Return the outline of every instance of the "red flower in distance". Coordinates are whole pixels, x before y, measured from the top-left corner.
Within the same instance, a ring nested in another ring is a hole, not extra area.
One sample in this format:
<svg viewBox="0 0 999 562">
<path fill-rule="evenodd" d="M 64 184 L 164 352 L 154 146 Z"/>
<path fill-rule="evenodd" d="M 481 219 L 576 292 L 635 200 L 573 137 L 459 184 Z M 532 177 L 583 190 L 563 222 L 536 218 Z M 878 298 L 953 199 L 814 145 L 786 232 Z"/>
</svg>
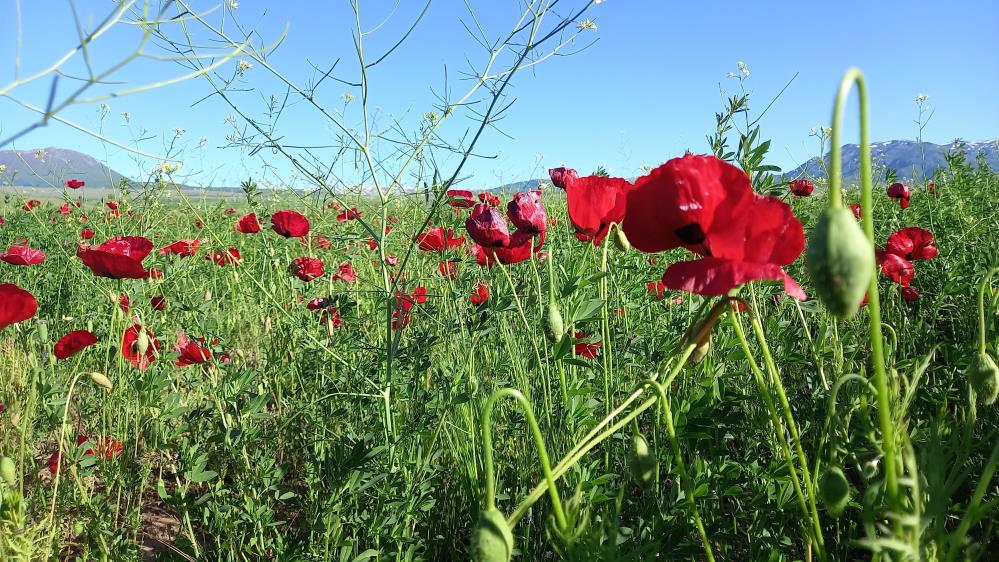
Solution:
<svg viewBox="0 0 999 562">
<path fill-rule="evenodd" d="M 86 330 L 77 330 L 68 333 L 58 340 L 53 349 L 53 353 L 57 359 L 64 360 L 85 348 L 97 343 L 98 340 L 95 335 Z"/>
<path fill-rule="evenodd" d="M 110 210 L 115 211 L 119 210 L 119 205 L 118 201 L 110 200 L 106 202 L 106 205 Z"/>
<path fill-rule="evenodd" d="M 703 257 L 697 260 L 674 263 L 665 272 L 662 279 L 667 288 L 683 290 L 707 296 L 723 295 L 736 286 L 755 280 L 778 280 L 783 282 L 785 292 L 798 299 L 805 299 L 801 286 L 782 269 L 803 253 L 805 241 L 803 227 L 787 204 L 773 197 L 757 195 L 753 192 L 747 175 L 740 169 L 712 156 L 688 155 L 670 161 L 638 179 L 629 193 L 623 227 L 630 242 L 639 250 L 648 253 L 683 247 Z"/>
<path fill-rule="evenodd" d="M 910 188 L 904 184 L 899 182 L 897 182 L 890 185 L 887 189 L 887 195 L 891 198 L 898 200 L 900 208 L 904 209 L 908 207 L 911 194 Z"/>
<path fill-rule="evenodd" d="M 36 199 L 30 199 L 21 207 L 24 211 L 29 212 L 35 208 L 41 205 L 41 201 Z"/>
<path fill-rule="evenodd" d="M 302 214 L 293 210 L 279 210 L 271 216 L 272 229 L 281 236 L 288 237 L 302 237 L 308 235 L 310 226 L 308 219 Z"/>
<path fill-rule="evenodd" d="M 612 223 L 620 224 L 625 216 L 627 194 L 632 186 L 626 179 L 599 176 L 588 176 L 571 181 L 565 188 L 569 215 L 578 241 L 593 241 L 593 245 L 599 245 L 607 234 Z"/>
<path fill-rule="evenodd" d="M 903 286 L 909 285 L 915 277 L 914 265 L 908 260 L 895 254 L 887 253 L 882 253 L 880 261 L 881 271 L 895 282 Z"/>
<path fill-rule="evenodd" d="M 57 211 L 59 214 L 68 215 L 72 212 L 68 203 L 63 203 L 58 209 Z"/>
<path fill-rule="evenodd" d="M 448 228 L 436 227 L 430 229 L 416 237 L 419 249 L 423 251 L 436 251 L 440 252 L 461 246 L 466 240 L 462 237 L 455 237 L 453 229 Z"/>
<path fill-rule="evenodd" d="M 449 190 L 445 193 L 448 199 L 448 204 L 457 208 L 468 208 L 474 206 L 475 204 L 471 191 L 453 189 L 455 190 Z"/>
<path fill-rule="evenodd" d="M 908 302 L 912 302 L 917 301 L 920 297 L 918 290 L 914 287 L 906 285 L 907 286 L 900 286 L 899 289 L 900 294 L 904 300 Z"/>
<path fill-rule="evenodd" d="M 927 191 L 932 194 L 936 194 L 937 190 L 937 184 L 934 182 L 929 182 L 927 185 Z"/>
<path fill-rule="evenodd" d="M 0 260 L 12 265 L 25 266 L 36 265 L 42 263 L 45 259 L 45 253 L 41 250 L 31 248 L 25 243 L 21 244 L 16 244 L 12 246 L 4 253 L 0 253 Z"/>
<path fill-rule="evenodd" d="M 166 309 L 167 303 L 165 297 L 161 296 L 153 296 L 150 300 L 150 304 L 153 309 L 157 311 L 162 311 Z"/>
<path fill-rule="evenodd" d="M 92 239 L 95 235 L 94 231 L 89 228 L 84 228 L 81 232 L 80 234 L 83 239 L 88 240 Z"/>
<path fill-rule="evenodd" d="M 0 330 L 15 323 L 21 322 L 30 318 L 37 312 L 38 304 L 34 296 L 29 292 L 12 283 L 2 283 L 0 287 Z"/>
<path fill-rule="evenodd" d="M 809 180 L 801 177 L 800 179 L 796 179 L 790 182 L 789 187 L 792 194 L 799 197 L 803 197 L 810 196 L 814 190 L 814 184 Z"/>
<path fill-rule="evenodd" d="M 212 356 L 210 349 L 204 347 L 196 340 L 190 339 L 182 333 L 174 350 L 179 354 L 175 363 L 176 366 L 186 366 L 202 364 L 211 360 Z"/>
<path fill-rule="evenodd" d="M 651 282 L 646 283 L 646 293 L 651 294 L 658 300 L 664 299 L 665 295 L 665 291 L 666 287 L 662 280 Z"/>
<path fill-rule="evenodd" d="M 260 232 L 261 228 L 259 221 L 255 213 L 251 213 L 238 219 L 235 226 L 235 231 L 237 232 L 246 234 L 251 233 L 256 233 Z"/>
<path fill-rule="evenodd" d="M 508 216 L 511 222 L 521 231 L 533 234 L 543 234 L 547 229 L 547 215 L 542 200 L 541 193 L 537 191 L 518 192 L 507 205 Z"/>
<path fill-rule="evenodd" d="M 356 273 L 353 269 L 352 262 L 347 261 L 338 265 L 338 272 L 332 275 L 332 280 L 341 280 L 348 283 L 354 283 L 357 279 Z"/>
<path fill-rule="evenodd" d="M 854 203 L 849 206 L 850 210 L 857 220 L 862 220 L 862 206 L 858 203 Z"/>
<path fill-rule="evenodd" d="M 92 441 L 96 449 L 87 449 L 84 453 L 85 456 L 95 456 L 100 459 L 107 460 L 111 460 L 122 455 L 123 451 L 123 443 L 119 440 L 108 437 L 101 438 L 99 437 Z M 77 436 L 77 446 L 80 447 L 87 443 L 90 438 L 82 433 Z"/>
<path fill-rule="evenodd" d="M 499 197 L 488 192 L 479 192 L 478 197 L 479 201 L 494 207 L 499 206 L 500 202 L 501 202 Z"/>
<path fill-rule="evenodd" d="M 149 277 L 149 272 L 142 267 L 142 260 L 149 254 L 153 246 L 152 242 L 143 237 L 135 236 L 112 237 L 100 245 L 79 250 L 76 254 L 95 275 L 116 279 L 143 279 Z"/>
<path fill-rule="evenodd" d="M 310 257 L 299 257 L 294 259 L 290 269 L 291 273 L 303 281 L 308 282 L 323 276 L 325 272 L 324 268 L 324 264 L 321 259 Z"/>
<path fill-rule="evenodd" d="M 343 320 L 342 316 L 338 308 L 334 305 L 332 300 L 326 297 L 318 297 L 311 300 L 306 306 L 308 310 L 320 312 L 320 321 L 328 321 L 331 326 L 338 329 L 342 326 Z"/>
<path fill-rule="evenodd" d="M 233 208 L 227 208 L 223 211 L 224 216 L 231 216 L 231 215 L 235 214 L 236 210 Z"/>
<path fill-rule="evenodd" d="M 184 240 L 179 240 L 169 245 L 158 250 L 159 253 L 164 256 L 170 254 L 177 255 L 183 257 L 189 257 L 196 254 L 201 241 L 197 239 L 186 239 Z"/>
<path fill-rule="evenodd" d="M 934 235 L 929 231 L 919 227 L 905 227 L 890 235 L 887 240 L 885 247 L 885 252 L 897 255 L 912 261 L 933 259 L 939 251 L 934 244 Z"/>
<path fill-rule="evenodd" d="M 354 207 L 350 209 L 346 209 L 337 216 L 337 222 L 345 222 L 350 220 L 354 220 L 360 217 L 363 214 Z"/>
<path fill-rule="evenodd" d="M 122 338 L 121 347 L 122 356 L 140 370 L 144 370 L 148 368 L 155 359 L 156 352 L 159 348 L 159 343 L 155 338 L 152 332 L 140 325 L 133 325 L 125 330 Z"/>
<path fill-rule="evenodd" d="M 81 180 L 74 179 L 64 180 L 64 186 L 73 189 L 77 189 L 81 188 L 85 186 L 85 182 Z"/>
<path fill-rule="evenodd" d="M 500 247 L 508 245 L 510 241 L 510 234 L 506 220 L 498 210 L 486 204 L 479 204 L 474 207 L 465 224 L 468 234 L 478 245 L 488 248 Z"/>
<path fill-rule="evenodd" d="M 597 355 L 601 346 L 601 342 L 597 341 L 592 342 L 588 340 L 586 335 L 582 332 L 574 332 L 574 338 L 576 341 L 574 348 L 575 354 L 587 359 L 594 359 Z"/>
<path fill-rule="evenodd" d="M 440 261 L 438 265 L 438 269 L 439 273 L 442 277 L 446 277 L 452 280 L 456 279 L 458 272 L 458 266 L 456 262 L 452 261 Z"/>
<path fill-rule="evenodd" d="M 241 255 L 238 249 L 234 247 L 230 247 L 229 249 L 216 251 L 214 250 L 205 255 L 205 259 L 211 260 L 217 265 L 221 267 L 229 265 L 237 266 L 241 260 Z"/>
<path fill-rule="evenodd" d="M 130 299 L 128 295 L 119 295 L 118 304 L 122 311 L 127 314 L 130 310 Z"/>
<path fill-rule="evenodd" d="M 558 167 L 556 168 L 549 169 L 549 175 L 553 185 L 559 188 L 564 189 L 578 177 L 576 170 L 565 167 Z"/>
<path fill-rule="evenodd" d="M 469 298 L 472 304 L 477 307 L 487 302 L 489 298 L 489 289 L 487 284 L 483 281 L 479 281 L 474 288 Z"/>
</svg>

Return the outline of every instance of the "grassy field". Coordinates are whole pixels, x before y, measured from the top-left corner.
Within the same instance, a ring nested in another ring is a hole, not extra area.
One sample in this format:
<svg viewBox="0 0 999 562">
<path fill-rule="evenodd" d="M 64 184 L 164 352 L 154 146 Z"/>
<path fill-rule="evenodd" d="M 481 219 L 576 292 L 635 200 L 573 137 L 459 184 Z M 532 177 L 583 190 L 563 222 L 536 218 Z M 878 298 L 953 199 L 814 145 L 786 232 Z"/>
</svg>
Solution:
<svg viewBox="0 0 999 562">
<path fill-rule="evenodd" d="M 935 194 L 915 184 L 906 210 L 874 186 L 876 244 L 904 226 L 931 230 L 940 254 L 914 265 L 918 300 L 904 300 L 898 284 L 880 275 L 881 303 L 901 490 L 897 505 L 885 492 L 885 454 L 872 382 L 868 307 L 850 320 L 836 320 L 816 299 L 801 257 L 786 269 L 813 298 L 797 303 L 772 282 L 752 282 L 740 291 L 744 303 L 717 306 L 718 319 L 696 346 L 684 345 L 683 334 L 720 299 L 655 288 L 667 265 L 690 256 L 684 249 L 649 254 L 579 241 L 574 237 L 563 192 L 552 187 L 543 192 L 549 222 L 542 254 L 521 263 L 485 268 L 468 254 L 467 209 L 404 200 L 384 209 L 363 198 L 351 202 L 371 224 L 392 226 L 380 242 L 333 204 L 296 203 L 312 224 L 308 236 L 288 239 L 273 232 L 267 218 L 289 202 L 243 200 L 234 214 L 222 203 L 191 202 L 164 186 L 122 199 L 117 212 L 91 199 L 61 215 L 52 200 L 25 212 L 23 196 L 5 191 L 0 250 L 24 240 L 47 255 L 43 263 L 24 267 L 0 262 L 0 283 L 13 283 L 38 299 L 37 314 L 0 331 L 0 455 L 10 460 L 0 507 L 0 558 L 13 559 L 400 560 L 467 560 L 471 535 L 487 496 L 482 425 L 486 402 L 497 389 L 519 389 L 534 408 L 539 435 L 514 400 L 498 400 L 488 421 L 494 448 L 496 507 L 512 522 L 516 560 L 750 560 L 863 559 L 990 560 L 999 545 L 994 521 L 997 420 L 994 408 L 975 401 L 965 372 L 976 351 L 978 284 L 997 260 L 999 177 L 959 166 L 937 173 Z M 158 249 L 182 239 L 201 240 L 193 257 L 151 252 L 142 265 L 163 272 L 157 279 L 118 280 L 97 276 L 76 255 L 83 228 L 92 229 L 94 245 L 114 236 L 144 236 Z M 444 251 L 421 251 L 414 237 L 434 226 L 452 228 L 465 243 Z M 801 199 L 779 190 L 809 232 L 825 204 L 824 191 Z M 53 354 L 53 344 L 73 330 L 89 330 L 98 342 L 62 361 Z M 558 476 L 558 509 L 540 484 L 546 480 L 533 439 L 540 436 Z M 122 351 L 122 338 L 133 324 L 146 328 L 159 344 L 125 342 L 126 352 L 147 351 L 152 359 L 130 361 Z M 321 258 L 326 273 L 305 282 L 288 269 L 301 256 Z M 987 349 L 996 349 L 997 293 L 985 290 Z M 565 326 L 554 342 L 544 334 L 550 294 L 561 311 Z M 667 418 L 650 387 L 636 400 L 634 390 L 653 375 L 666 384 Z M 237 233 L 236 220 L 252 209 L 262 220 L 259 234 Z M 840 466 L 849 492 L 848 504 L 827 489 Z M 658 463 L 636 454 L 634 432 L 642 432 Z M 600 420 L 622 403 L 627 406 L 605 426 Z M 238 248 L 238 266 L 218 253 Z"/>
</svg>

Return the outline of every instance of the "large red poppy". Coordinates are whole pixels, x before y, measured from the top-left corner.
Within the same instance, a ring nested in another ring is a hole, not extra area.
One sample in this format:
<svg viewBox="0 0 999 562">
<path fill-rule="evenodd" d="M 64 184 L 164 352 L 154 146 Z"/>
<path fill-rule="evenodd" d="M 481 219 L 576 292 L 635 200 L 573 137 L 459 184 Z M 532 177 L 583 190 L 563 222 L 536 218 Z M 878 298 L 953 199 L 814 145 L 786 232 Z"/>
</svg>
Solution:
<svg viewBox="0 0 999 562">
<path fill-rule="evenodd" d="M 887 189 L 887 195 L 891 198 L 898 200 L 901 209 L 908 208 L 911 194 L 910 188 L 904 184 L 899 182 L 897 182 L 890 185 Z"/>
<path fill-rule="evenodd" d="M 189 338 L 183 334 L 179 337 L 175 350 L 179 353 L 175 365 L 178 366 L 186 366 L 202 364 L 212 359 L 212 355 L 210 349 L 199 344 L 197 340 Z"/>
<path fill-rule="evenodd" d="M 511 202 L 508 206 L 512 222 L 516 218 L 515 224 L 523 225 L 511 235 L 506 221 L 498 210 L 487 204 L 476 205 L 466 223 L 466 229 L 476 244 L 470 251 L 480 265 L 491 265 L 497 260 L 504 264 L 512 264 L 527 260 L 543 246 L 547 224 L 545 211 L 538 192 L 531 192 L 537 196 L 527 196 Z M 533 244 L 535 236 L 539 237 L 537 245 Z"/>
<path fill-rule="evenodd" d="M 793 195 L 800 197 L 810 196 L 814 190 L 814 184 L 806 178 L 800 178 L 791 181 L 789 185 L 789 189 Z"/>
<path fill-rule="evenodd" d="M 79 250 L 76 254 L 95 275 L 116 279 L 141 279 L 149 277 L 149 272 L 143 268 L 142 261 L 153 248 L 153 243 L 144 237 L 134 236 L 112 237 L 100 245 Z"/>
<path fill-rule="evenodd" d="M 37 312 L 38 304 L 34 296 L 29 292 L 11 283 L 2 283 L 0 287 L 0 331 L 10 325 L 29 319 Z"/>
<path fill-rule="evenodd" d="M 63 360 L 86 348 L 98 342 L 97 336 L 86 330 L 77 330 L 65 334 L 54 346 L 53 353 L 57 359 Z"/>
<path fill-rule="evenodd" d="M 272 229 L 277 233 L 286 237 L 299 237 L 306 236 L 309 232 L 310 225 L 308 219 L 302 214 L 293 210 L 279 210 L 271 216 Z"/>
<path fill-rule="evenodd" d="M 530 191 L 516 193 L 513 199 L 508 203 L 507 207 L 509 220 L 521 231 L 533 234 L 540 234 L 545 232 L 547 228 L 547 214 L 539 191 Z"/>
<path fill-rule="evenodd" d="M 238 219 L 235 226 L 235 231 L 242 233 L 256 233 L 260 232 L 261 228 L 259 221 L 255 213 L 251 213 Z"/>
<path fill-rule="evenodd" d="M 723 295 L 736 286 L 755 280 L 780 280 L 788 294 L 799 299 L 806 298 L 801 286 L 782 269 L 800 255 L 804 248 L 804 230 L 788 205 L 773 197 L 754 194 L 749 178 L 741 169 L 712 156 L 688 155 L 670 161 L 638 179 L 627 197 L 624 231 L 632 245 L 644 252 L 658 252 L 682 246 L 704 258 L 676 263 L 666 270 L 662 279 L 667 288 L 683 290 L 707 296 Z"/>
<path fill-rule="evenodd" d="M 323 276 L 325 272 L 324 268 L 324 264 L 322 260 L 314 257 L 299 257 L 294 259 L 290 269 L 291 273 L 303 281 L 308 282 Z"/>
<path fill-rule="evenodd" d="M 588 176 L 574 180 L 565 185 L 569 216 L 575 230 L 576 237 L 581 241 L 593 241 L 593 245 L 599 245 L 605 237 L 612 223 L 620 224 L 624 218 L 628 192 L 633 186 L 625 179 L 598 176 Z"/>
<path fill-rule="evenodd" d="M 919 227 L 905 227 L 890 235 L 887 240 L 885 247 L 885 252 L 903 257 L 909 260 L 930 260 L 937 256 L 938 250 L 934 243 L 934 235 L 929 231 Z"/>
<path fill-rule="evenodd" d="M 478 245 L 489 248 L 506 246 L 510 240 L 510 234 L 507 221 L 497 209 L 487 204 L 478 204 L 473 209 L 465 224 L 468 234 Z"/>
<path fill-rule="evenodd" d="M 12 246 L 4 253 L 0 253 L 0 260 L 12 265 L 27 266 L 36 265 L 42 263 L 45 259 L 45 254 L 42 250 L 31 248 L 25 243 L 21 244 L 16 244 Z"/>
<path fill-rule="evenodd" d="M 159 344 L 151 331 L 140 325 L 133 325 L 124 331 L 121 344 L 121 350 L 122 356 L 140 370 L 144 370 L 148 368 L 155 359 Z M 140 337 L 140 333 L 144 333 L 144 338 Z M 145 345 L 145 349 L 141 348 Z"/>
<path fill-rule="evenodd" d="M 170 254 L 177 255 L 183 257 L 189 257 L 196 254 L 201 241 L 197 239 L 186 239 L 184 240 L 179 240 L 165 247 L 159 249 L 158 252 L 163 256 Z"/>
<path fill-rule="evenodd" d="M 471 191 L 467 190 L 460 190 L 454 189 L 446 191 L 446 195 L 448 199 L 448 204 L 457 208 L 468 208 L 474 206 L 475 204 Z"/>
<path fill-rule="evenodd" d="M 449 228 L 437 227 L 428 230 L 416 236 L 419 249 L 423 251 L 444 251 L 461 246 L 466 240 L 462 237 L 456 237 L 453 230 Z"/>
</svg>

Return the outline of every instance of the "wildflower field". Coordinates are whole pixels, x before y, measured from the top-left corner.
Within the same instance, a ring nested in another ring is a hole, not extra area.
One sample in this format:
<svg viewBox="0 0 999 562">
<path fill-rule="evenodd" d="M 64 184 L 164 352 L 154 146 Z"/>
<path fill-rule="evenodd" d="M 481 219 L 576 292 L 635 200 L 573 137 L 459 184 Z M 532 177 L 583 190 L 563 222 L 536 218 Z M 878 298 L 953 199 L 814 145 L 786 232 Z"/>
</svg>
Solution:
<svg viewBox="0 0 999 562">
<path fill-rule="evenodd" d="M 511 30 L 492 41 L 474 16 L 463 23 L 485 50 L 484 63 L 419 117 L 413 133 L 368 109 L 369 79 L 420 23 L 431 3 L 372 57 L 358 2 L 352 2 L 357 67 L 342 78 L 317 66 L 305 86 L 271 66 L 271 45 L 234 24 L 239 3 L 229 0 L 204 13 L 183 2 L 121 2 L 56 65 L 0 89 L 9 100 L 15 87 L 55 74 L 41 121 L 0 140 L 0 148 L 34 132 L 69 106 L 100 103 L 100 120 L 111 110 L 103 101 L 198 80 L 227 112 L 227 148 L 284 160 L 306 187 L 247 179 L 241 187 L 198 198 L 183 171 L 178 128 L 148 178 L 97 186 L 67 172 L 44 188 L 26 188 L 0 167 L 0 560 L 443 561 L 447 560 L 960 561 L 999 559 L 999 421 L 995 404 L 999 395 L 999 172 L 957 145 L 935 171 L 895 170 L 871 159 L 868 86 L 861 71 L 849 68 L 834 93 L 831 126 L 818 129 L 820 173 L 781 174 L 746 88 L 747 66 L 738 64 L 739 91 L 726 98 L 707 140 L 622 178 L 608 174 L 603 162 L 569 162 L 517 189 L 492 189 L 465 170 L 479 139 L 507 115 L 513 75 L 567 51 L 596 29 L 589 0 L 561 14 L 558 0 L 521 2 Z M 119 84 L 108 78 L 139 54 L 99 71 L 86 50 L 107 31 L 125 21 L 150 40 L 185 73 L 146 85 Z M 320 118 L 336 145 L 294 144 L 275 124 L 287 109 Z M 844 179 L 843 130 L 849 96 L 858 101 L 860 140 L 856 173 Z M 263 116 L 246 109 L 254 71 L 276 80 L 284 95 L 265 98 Z M 143 132 L 129 145 L 63 120 L 106 145 L 144 156 Z M 70 59 L 81 65 L 79 89 L 64 95 L 56 86 Z M 316 92 L 330 76 L 346 89 L 336 111 Z M 918 97 L 920 146 L 926 96 Z"/>
</svg>

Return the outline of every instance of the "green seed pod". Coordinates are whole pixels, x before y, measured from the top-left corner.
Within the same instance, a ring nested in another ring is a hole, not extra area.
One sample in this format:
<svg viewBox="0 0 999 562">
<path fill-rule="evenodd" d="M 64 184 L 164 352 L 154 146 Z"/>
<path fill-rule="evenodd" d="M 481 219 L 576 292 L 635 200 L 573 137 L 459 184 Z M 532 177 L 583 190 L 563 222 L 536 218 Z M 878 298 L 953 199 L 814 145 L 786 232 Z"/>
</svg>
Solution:
<svg viewBox="0 0 999 562">
<path fill-rule="evenodd" d="M 139 356 L 145 355 L 148 350 L 150 342 L 149 337 L 144 327 L 140 327 L 140 329 L 137 335 L 136 346 L 136 350 Z"/>
<path fill-rule="evenodd" d="M 874 249 L 853 215 L 847 208 L 826 208 L 810 235 L 807 251 L 807 266 L 814 289 L 820 299 L 832 313 L 843 319 L 851 317 L 858 309 L 869 286 L 875 262 Z"/>
<path fill-rule="evenodd" d="M 502 513 L 493 508 L 482 511 L 473 532 L 472 541 L 472 562 L 510 562 L 514 543 L 512 533 Z"/>
<path fill-rule="evenodd" d="M 9 457 L 3 456 L 5 457 L 0 457 L 0 480 L 9 486 L 12 487 L 16 484 L 16 467 L 14 461 Z"/>
<path fill-rule="evenodd" d="M 980 401 L 987 405 L 992 405 L 999 397 L 999 367 L 987 352 L 978 352 L 968 368 L 967 375 Z"/>
<path fill-rule="evenodd" d="M 829 513 L 834 517 L 839 517 L 848 504 L 850 499 L 850 486 L 841 468 L 837 466 L 832 466 L 824 474 L 819 485 L 819 497 Z"/>
<path fill-rule="evenodd" d="M 627 454 L 628 460 L 628 467 L 632 477 L 636 483 L 644 489 L 650 489 L 654 483 L 656 475 L 657 459 L 651 447 L 645 437 L 639 433 L 633 433 Z"/>
<path fill-rule="evenodd" d="M 543 328 L 546 335 L 551 341 L 557 343 L 565 333 L 564 322 L 559 308 L 556 303 L 552 302 L 548 305 L 543 321 Z"/>
<path fill-rule="evenodd" d="M 98 372 L 89 372 L 89 377 L 93 383 L 100 387 L 104 388 L 109 391 L 113 389 L 113 385 L 109 379 L 103 374 Z"/>
<path fill-rule="evenodd" d="M 622 252 L 628 252 L 632 247 L 627 237 L 619 225 L 614 227 L 614 236 L 613 241 L 616 247 Z"/>
</svg>

